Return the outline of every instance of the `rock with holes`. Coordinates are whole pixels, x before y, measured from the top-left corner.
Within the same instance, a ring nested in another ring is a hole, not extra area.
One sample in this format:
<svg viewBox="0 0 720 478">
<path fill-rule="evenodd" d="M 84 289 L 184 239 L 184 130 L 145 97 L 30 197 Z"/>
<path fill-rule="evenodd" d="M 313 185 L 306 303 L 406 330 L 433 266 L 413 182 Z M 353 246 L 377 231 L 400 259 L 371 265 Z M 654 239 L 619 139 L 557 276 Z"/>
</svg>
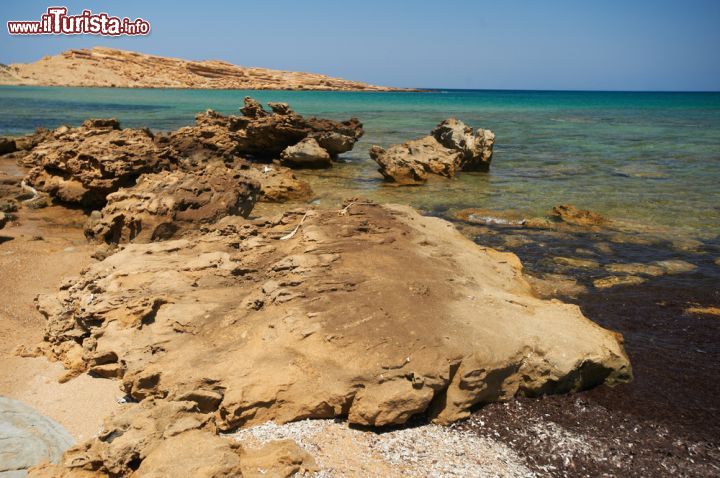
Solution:
<svg viewBox="0 0 720 478">
<path fill-rule="evenodd" d="M 283 103 L 270 103 L 272 112 L 266 111 L 260 103 L 247 96 L 240 116 L 234 115 L 225 116 L 211 110 L 196 116 L 196 124 L 170 133 L 161 140 L 162 144 L 169 145 L 181 156 L 214 156 L 219 154 L 227 158 L 235 156 L 246 156 L 263 159 L 279 159 L 283 151 L 307 138 L 314 138 L 320 147 L 333 157 L 350 150 L 363 133 L 362 124 L 355 118 L 341 122 L 320 118 L 307 118 L 292 111 L 288 105 Z"/>
<path fill-rule="evenodd" d="M 231 168 L 222 163 L 213 163 L 202 169 L 190 172 L 176 171 L 142 175 L 133 187 L 121 189 L 107 196 L 107 204 L 100 212 L 92 215 L 85 228 L 85 235 L 91 240 L 113 244 L 131 242 L 146 242 L 169 239 L 201 225 L 211 224 L 228 215 L 248 216 L 260 195 L 260 184 L 246 175 L 242 170 Z"/>
<path fill-rule="evenodd" d="M 281 161 L 283 165 L 302 168 L 326 168 L 332 166 L 331 158 L 329 153 L 321 147 L 315 138 L 310 137 L 304 139 L 295 145 L 289 146 L 281 153 Z"/>
<path fill-rule="evenodd" d="M 445 147 L 432 136 L 427 136 L 422 138 L 391 146 L 386 150 L 378 146 L 372 146 L 370 150 L 370 157 L 379 164 L 379 172 L 388 180 L 400 184 L 416 184 L 426 182 L 430 173 L 450 178 L 454 177 L 456 171 L 460 168 L 462 155 L 458 152 Z"/>
<path fill-rule="evenodd" d="M 493 131 L 481 129 L 474 131 L 459 120 L 452 118 L 442 121 L 428 136 L 400 144 L 393 145 L 386 149 L 374 144 L 370 150 L 370 157 L 379 164 L 379 171 L 386 180 L 401 184 L 417 184 L 426 182 L 429 174 L 453 178 L 458 171 L 488 171 L 492 157 L 495 138 Z"/>
<path fill-rule="evenodd" d="M 27 175 L 27 182 L 39 190 L 46 192 L 64 202 L 89 207 L 102 207 L 105 203 L 107 195 L 123 187 L 131 186 L 141 174 L 160 171 L 169 167 L 170 151 L 155 143 L 153 134 L 147 129 L 120 129 L 118 122 L 112 119 L 106 120 L 86 120 L 82 126 L 76 128 L 60 127 L 43 137 L 41 141 L 29 151 L 22 163 L 33 167 Z"/>
<path fill-rule="evenodd" d="M 431 135 L 437 139 L 445 147 L 462 153 L 461 165 L 461 169 L 465 171 L 488 171 L 492 158 L 495 136 L 493 132 L 487 129 L 479 129 L 475 131 L 460 121 L 454 118 L 449 118 L 442 122 L 432 130 Z"/>
<path fill-rule="evenodd" d="M 444 424 L 466 417 L 475 405 L 524 395 L 535 396 L 628 381 L 632 373 L 619 336 L 587 320 L 577 306 L 538 299 L 524 279 L 517 256 L 477 246 L 441 219 L 424 217 L 407 207 L 377 205 L 357 199 L 340 210 L 302 208 L 276 217 L 246 221 L 230 215 L 179 240 L 127 245 L 63 285 L 58 294 L 40 297 L 38 303 L 47 320 L 45 352 L 78 372 L 99 370 L 118 379 L 123 391 L 141 403 L 191 402 L 222 431 L 273 420 L 283 422 L 302 419 L 347 416 L 351 423 L 373 426 L 398 425 L 419 414 Z"/>
</svg>

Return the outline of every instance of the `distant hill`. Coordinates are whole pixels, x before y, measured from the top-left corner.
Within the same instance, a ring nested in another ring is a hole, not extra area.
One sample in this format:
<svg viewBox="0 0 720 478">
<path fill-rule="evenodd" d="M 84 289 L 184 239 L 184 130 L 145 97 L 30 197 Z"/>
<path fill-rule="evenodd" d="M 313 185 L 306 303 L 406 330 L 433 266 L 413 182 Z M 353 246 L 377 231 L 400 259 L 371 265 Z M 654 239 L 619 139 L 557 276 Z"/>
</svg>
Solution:
<svg viewBox="0 0 720 478">
<path fill-rule="evenodd" d="M 194 61 L 150 55 L 134 52 L 101 47 L 91 49 L 69 50 L 55 56 L 47 56 L 34 63 L 22 64 L 0 65 L 0 85 L 22 85 L 106 87 L 156 88 L 312 90 L 377 91 L 400 91 L 404 89 L 384 87 L 312 73 L 296 72 L 241 66 L 218 60 Z"/>
</svg>

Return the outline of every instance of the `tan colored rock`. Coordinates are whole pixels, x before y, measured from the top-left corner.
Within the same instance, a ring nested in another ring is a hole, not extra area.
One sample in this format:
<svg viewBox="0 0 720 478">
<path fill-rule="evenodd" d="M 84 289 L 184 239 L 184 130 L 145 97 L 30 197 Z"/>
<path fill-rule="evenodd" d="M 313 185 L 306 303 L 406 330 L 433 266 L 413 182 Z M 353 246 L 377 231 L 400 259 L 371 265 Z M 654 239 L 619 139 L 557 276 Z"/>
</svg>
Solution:
<svg viewBox="0 0 720 478">
<path fill-rule="evenodd" d="M 370 150 L 370 157 L 380 165 L 379 171 L 387 180 L 401 184 L 413 184 L 426 182 L 428 173 L 453 178 L 457 170 L 476 171 L 487 171 L 491 160 L 495 136 L 490 130 L 479 130 L 475 133 L 461 121 L 451 118 L 439 124 L 428 136 L 390 147 L 386 150 L 374 144 Z"/>
<path fill-rule="evenodd" d="M 372 146 L 370 150 L 370 157 L 379 164 L 379 172 L 388 180 L 400 184 L 417 184 L 426 182 L 429 174 L 434 174 L 450 178 L 454 176 L 461 163 L 461 153 L 444 147 L 433 136 L 427 136 L 420 139 L 410 141 L 384 149 L 378 146 Z"/>
<path fill-rule="evenodd" d="M 142 403 L 190 403 L 212 413 L 212 423 L 223 431 L 271 420 L 284 422 L 306 418 L 348 416 L 351 423 L 379 426 L 399 424 L 420 413 L 444 424 L 466 417 L 473 405 L 525 395 L 563 392 L 630 380 L 631 371 L 618 336 L 585 319 L 577 306 L 539 300 L 523 278 L 518 257 L 477 246 L 444 221 L 420 216 L 408 207 L 386 207 L 354 201 L 341 211 L 304 209 L 270 220 L 249 222 L 224 219 L 187 239 L 130 245 L 90 267 L 56 295 L 40 299 L 40 309 L 48 318 L 46 353 L 63 360 L 69 343 L 82 345 L 84 369 L 91 369 L 102 356 L 121 364 L 123 391 Z M 132 434 L 109 445 L 138 441 Z"/>
<path fill-rule="evenodd" d="M 290 201 L 307 201 L 313 197 L 313 190 L 307 182 L 296 177 L 294 173 L 288 168 L 276 165 L 262 165 L 246 163 L 241 166 L 248 169 L 242 169 L 246 175 L 260 183 L 261 189 L 259 201 L 273 203 L 284 203 Z"/>
<path fill-rule="evenodd" d="M 1 229 L 5 226 L 8 221 L 8 218 L 4 212 L 0 212 L 0 229 Z"/>
<path fill-rule="evenodd" d="M 574 206 L 569 204 L 555 206 L 552 211 L 552 215 L 556 220 L 567 224 L 586 227 L 604 225 L 607 221 L 605 218 L 594 212 L 588 210 L 578 209 Z"/>
<path fill-rule="evenodd" d="M 430 134 L 440 143 L 447 148 L 458 151 L 462 153 L 461 169 L 465 171 L 488 171 L 492 158 L 495 135 L 491 130 L 479 129 L 475 132 L 461 121 L 454 118 L 449 118 L 440 123 Z"/>
<path fill-rule="evenodd" d="M 567 257 L 558 256 L 553 258 L 553 262 L 563 265 L 569 266 L 575 268 L 580 268 L 595 269 L 599 268 L 599 264 L 597 261 L 586 259 Z"/>
<path fill-rule="evenodd" d="M 307 168 L 326 168 L 332 166 L 331 156 L 325 149 L 321 148 L 316 139 L 309 136 L 296 144 L 288 147 L 281 153 L 281 163 L 285 166 Z"/>
<path fill-rule="evenodd" d="M 594 280 L 593 284 L 596 288 L 601 289 L 612 288 L 610 287 L 629 285 L 638 285 L 646 281 L 646 279 L 642 277 L 634 275 L 627 275 L 623 276 L 610 276 Z"/>
<path fill-rule="evenodd" d="M 655 261 L 653 265 L 660 267 L 668 274 L 681 274 L 691 272 L 697 268 L 697 266 L 686 261 L 676 259 L 674 260 L 669 260 Z"/>
<path fill-rule="evenodd" d="M 9 65 L 6 69 L 0 69 L 0 84 L 98 87 L 155 88 L 231 89 L 332 90 L 355 91 L 402 91 L 407 89 L 378 86 L 314 73 L 295 72 L 234 65 L 227 62 L 217 60 L 203 61 L 191 61 L 145 54 L 103 47 L 96 47 L 91 49 L 69 50 L 54 56 L 46 56 L 34 63 Z"/>
<path fill-rule="evenodd" d="M 123 188 L 107 196 L 107 203 L 97 218 L 91 217 L 85 229 L 85 235 L 90 240 L 112 244 L 131 242 L 146 242 L 168 239 L 205 224 L 211 224 L 228 215 L 248 216 L 257 201 L 260 191 L 260 184 L 247 176 L 242 170 L 230 168 L 222 163 L 213 163 L 200 170 L 189 172 L 176 171 L 142 175 L 132 188 Z"/>
<path fill-rule="evenodd" d="M 148 130 L 120 129 L 116 120 L 88 120 L 79 128 L 58 128 L 47 138 L 36 145 L 25 157 L 24 162 L 34 166 L 26 178 L 29 184 L 64 202 L 79 204 L 88 207 L 103 207 L 107 195 L 123 187 L 132 185 L 138 176 L 144 173 L 157 171 L 169 167 L 167 153 L 155 144 L 153 136 Z"/>
<path fill-rule="evenodd" d="M 666 270 L 661 266 L 654 264 L 632 263 L 615 263 L 606 265 L 605 269 L 613 273 L 622 273 L 632 275 L 641 274 L 651 276 L 660 276 L 665 274 Z"/>
</svg>

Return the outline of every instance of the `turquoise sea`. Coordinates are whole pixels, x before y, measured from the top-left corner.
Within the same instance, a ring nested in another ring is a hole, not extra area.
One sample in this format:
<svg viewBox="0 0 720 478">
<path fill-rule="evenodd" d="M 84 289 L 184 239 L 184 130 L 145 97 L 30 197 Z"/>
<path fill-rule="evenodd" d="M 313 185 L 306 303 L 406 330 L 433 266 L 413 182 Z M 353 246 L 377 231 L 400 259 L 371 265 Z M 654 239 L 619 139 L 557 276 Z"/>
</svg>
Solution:
<svg viewBox="0 0 720 478">
<path fill-rule="evenodd" d="M 720 93 L 657 93 L 439 90 L 417 93 L 378 93 L 283 91 L 223 91 L 29 87 L 0 87 L 0 135 L 24 134 L 40 126 L 51 128 L 64 124 L 76 125 L 89 117 L 117 117 L 124 126 L 168 130 L 192 123 L 196 112 L 211 108 L 224 113 L 235 113 L 247 94 L 261 101 L 287 101 L 298 113 L 341 119 L 357 116 L 364 123 L 366 132 L 353 151 L 344 156 L 345 161 L 328 171 L 298 173 L 311 182 L 321 203 L 333 203 L 346 196 L 368 196 L 379 200 L 409 203 L 433 213 L 452 208 L 473 207 L 497 210 L 518 210 L 527 215 L 541 215 L 555 205 L 567 202 L 600 212 L 608 217 L 658 228 L 667 233 L 712 240 L 720 234 Z M 490 128 L 496 133 L 496 148 L 490 173 L 463 173 L 455 180 L 438 180 L 422 187 L 396 187 L 384 184 L 367 152 L 371 144 L 389 145 L 427 134 L 440 121 L 453 115 L 473 127 Z"/>
</svg>

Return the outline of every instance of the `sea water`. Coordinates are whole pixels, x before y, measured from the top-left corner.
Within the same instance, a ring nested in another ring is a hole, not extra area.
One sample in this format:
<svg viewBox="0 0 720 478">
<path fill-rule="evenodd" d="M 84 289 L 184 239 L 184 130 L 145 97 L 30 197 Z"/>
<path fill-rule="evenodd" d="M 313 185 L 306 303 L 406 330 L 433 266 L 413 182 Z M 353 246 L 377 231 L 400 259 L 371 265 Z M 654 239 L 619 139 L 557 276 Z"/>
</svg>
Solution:
<svg viewBox="0 0 720 478">
<path fill-rule="evenodd" d="M 193 123 L 195 113 L 211 108 L 226 114 L 237 113 L 246 95 L 262 101 L 285 101 L 298 113 L 344 120 L 356 115 L 364 124 L 365 134 L 352 151 L 342 156 L 343 161 L 330 170 L 297 173 L 312 184 L 319 204 L 335 204 L 345 197 L 362 196 L 381 201 L 408 203 L 432 213 L 467 207 L 502 211 L 513 210 L 528 216 L 544 215 L 556 204 L 570 203 L 597 211 L 610 218 L 660 228 L 671 234 L 714 240 L 720 233 L 720 93 L 565 92 L 530 91 L 446 90 L 404 93 L 138 89 L 27 87 L 0 87 L 0 135 L 26 134 L 38 126 L 53 128 L 63 124 L 77 125 L 89 117 L 117 117 L 125 127 L 148 127 L 161 132 Z M 497 136 L 490 173 L 462 173 L 454 180 L 437 179 L 422 187 L 399 187 L 385 184 L 367 150 L 373 144 L 385 146 L 426 135 L 441 120 L 453 116 L 473 127 L 490 128 Z"/>
</svg>

